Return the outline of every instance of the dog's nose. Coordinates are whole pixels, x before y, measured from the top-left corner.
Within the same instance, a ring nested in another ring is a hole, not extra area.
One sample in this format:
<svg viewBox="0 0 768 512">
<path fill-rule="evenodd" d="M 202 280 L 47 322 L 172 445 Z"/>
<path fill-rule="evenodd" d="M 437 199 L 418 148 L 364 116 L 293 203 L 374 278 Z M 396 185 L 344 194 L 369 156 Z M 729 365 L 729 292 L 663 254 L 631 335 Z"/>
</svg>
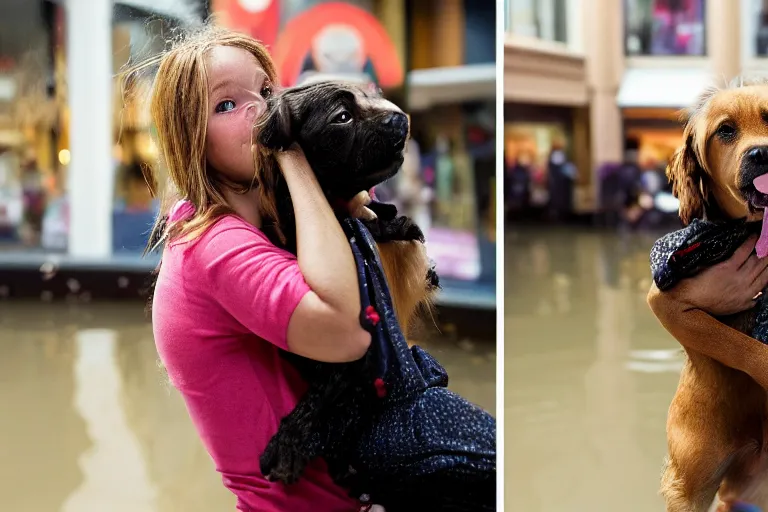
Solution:
<svg viewBox="0 0 768 512">
<path fill-rule="evenodd" d="M 407 136 L 408 130 L 408 120 L 407 116 L 403 113 L 399 112 L 393 112 L 384 117 L 382 121 L 383 125 L 391 126 L 392 131 L 403 137 Z"/>
<path fill-rule="evenodd" d="M 768 146 L 758 146 L 750 149 L 746 154 L 747 159 L 752 163 L 762 165 L 768 164 Z"/>
</svg>

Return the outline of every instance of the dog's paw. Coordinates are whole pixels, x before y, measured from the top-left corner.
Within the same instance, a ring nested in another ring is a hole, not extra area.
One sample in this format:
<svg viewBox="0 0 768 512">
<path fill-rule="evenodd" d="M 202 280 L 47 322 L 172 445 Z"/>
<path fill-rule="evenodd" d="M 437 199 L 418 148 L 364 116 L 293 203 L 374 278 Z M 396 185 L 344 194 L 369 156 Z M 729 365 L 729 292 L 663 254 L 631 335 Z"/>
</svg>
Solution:
<svg viewBox="0 0 768 512">
<path fill-rule="evenodd" d="M 270 441 L 260 459 L 260 469 L 265 478 L 271 482 L 281 482 L 288 485 L 295 483 L 302 475 L 308 461 L 308 457 L 295 449 L 295 445 L 286 443 L 281 437 L 275 436 Z"/>
</svg>

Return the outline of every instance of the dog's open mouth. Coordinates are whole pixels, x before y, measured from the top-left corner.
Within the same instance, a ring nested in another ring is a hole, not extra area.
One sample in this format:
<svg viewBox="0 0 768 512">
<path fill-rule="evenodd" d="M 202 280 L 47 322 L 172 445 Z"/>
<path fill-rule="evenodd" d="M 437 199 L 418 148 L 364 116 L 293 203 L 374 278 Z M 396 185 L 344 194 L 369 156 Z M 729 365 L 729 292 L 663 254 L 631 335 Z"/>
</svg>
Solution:
<svg viewBox="0 0 768 512">
<path fill-rule="evenodd" d="M 748 201 L 751 210 L 765 210 L 768 206 L 768 174 L 764 174 L 754 179 L 752 183 L 745 189 L 744 194 Z M 764 212 L 760 236 L 756 245 L 756 253 L 760 259 L 768 255 L 768 216 Z"/>
</svg>

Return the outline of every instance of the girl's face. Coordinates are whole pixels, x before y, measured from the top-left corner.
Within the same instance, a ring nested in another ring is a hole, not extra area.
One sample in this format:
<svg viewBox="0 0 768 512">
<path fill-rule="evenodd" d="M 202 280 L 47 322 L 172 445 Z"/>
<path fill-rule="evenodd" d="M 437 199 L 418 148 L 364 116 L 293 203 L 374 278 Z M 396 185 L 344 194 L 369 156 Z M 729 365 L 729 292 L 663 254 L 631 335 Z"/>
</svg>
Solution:
<svg viewBox="0 0 768 512">
<path fill-rule="evenodd" d="M 255 123 L 265 110 L 266 100 L 272 93 L 272 84 L 256 57 L 244 49 L 227 46 L 217 46 L 210 51 L 207 62 L 209 81 L 209 114 L 206 139 L 206 152 L 208 163 L 217 171 L 234 182 L 250 182 L 254 175 L 254 160 L 251 147 L 252 143 L 252 132 Z"/>
</svg>

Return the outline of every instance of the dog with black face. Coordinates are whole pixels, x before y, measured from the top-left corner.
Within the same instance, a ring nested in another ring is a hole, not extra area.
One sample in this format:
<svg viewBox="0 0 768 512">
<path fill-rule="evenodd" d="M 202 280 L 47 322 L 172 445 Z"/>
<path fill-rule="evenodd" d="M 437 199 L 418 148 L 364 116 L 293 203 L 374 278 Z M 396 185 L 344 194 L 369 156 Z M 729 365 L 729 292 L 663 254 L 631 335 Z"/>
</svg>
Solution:
<svg viewBox="0 0 768 512">
<path fill-rule="evenodd" d="M 313 83 L 288 89 L 269 99 L 267 113 L 257 127 L 257 140 L 260 147 L 258 183 L 265 231 L 274 243 L 296 254 L 296 237 L 293 207 L 287 185 L 273 157 L 275 151 L 286 149 L 295 143 L 301 147 L 326 196 L 342 217 L 348 213 L 342 206 L 362 191 L 366 191 L 394 176 L 400 169 L 409 134 L 409 120 L 402 110 L 375 91 L 356 84 L 333 81 Z M 392 205 L 373 202 L 367 207 L 376 215 L 363 220 L 378 245 L 398 317 L 405 333 L 413 327 L 416 315 L 428 308 L 437 286 L 437 277 L 426 254 L 422 231 L 408 217 L 400 216 Z"/>
<path fill-rule="evenodd" d="M 431 382 L 423 392 L 383 399 L 372 383 L 372 369 L 383 363 L 374 345 L 360 361 L 342 364 L 319 363 L 287 352 L 280 353 L 296 367 L 309 387 L 290 414 L 284 418 L 261 457 L 261 471 L 268 479 L 290 484 L 300 478 L 308 461 L 320 457 L 326 462 L 331 478 L 357 498 L 363 496 L 393 512 L 429 510 L 495 511 L 495 421 L 487 413 L 447 390 L 447 376 L 441 366 L 419 347 L 409 347 L 423 380 Z M 408 118 L 400 109 L 374 92 L 352 84 L 321 82 L 286 90 L 268 100 L 268 110 L 257 128 L 257 141 L 261 149 L 258 177 L 265 232 L 279 245 L 296 251 L 295 221 L 289 191 L 274 158 L 275 152 L 299 144 L 331 204 L 343 203 L 394 175 L 399 169 L 409 132 Z M 426 255 L 422 232 L 409 219 L 397 216 L 395 207 L 374 202 L 369 205 L 377 217 L 363 222 L 376 243 L 400 330 L 407 334 L 421 306 L 428 306 L 438 282 Z M 337 208 L 339 220 L 348 215 L 348 208 Z"/>
<path fill-rule="evenodd" d="M 395 175 L 403 163 L 403 154 L 409 134 L 409 122 L 407 116 L 396 106 L 379 95 L 354 84 L 341 84 L 337 82 L 320 82 L 292 89 L 276 97 L 271 106 L 269 115 L 260 129 L 259 142 L 264 148 L 285 149 L 296 142 L 303 150 L 322 186 L 339 199 L 349 200 L 360 191 L 368 190 Z"/>
</svg>

